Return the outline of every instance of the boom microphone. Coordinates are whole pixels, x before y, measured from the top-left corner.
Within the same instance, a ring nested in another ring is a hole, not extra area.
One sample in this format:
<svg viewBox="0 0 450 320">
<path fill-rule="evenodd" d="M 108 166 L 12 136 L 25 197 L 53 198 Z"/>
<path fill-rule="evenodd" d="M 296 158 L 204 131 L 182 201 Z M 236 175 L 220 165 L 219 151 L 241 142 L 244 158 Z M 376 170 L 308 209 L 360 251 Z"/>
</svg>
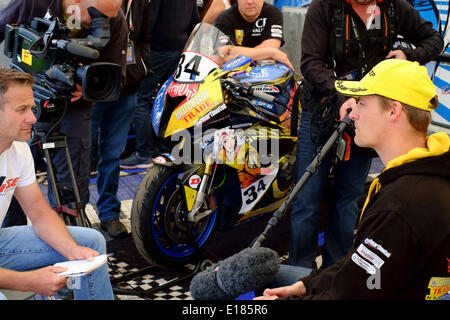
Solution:
<svg viewBox="0 0 450 320">
<path fill-rule="evenodd" d="M 263 247 L 247 248 L 236 254 L 207 268 L 193 277 L 190 286 L 190 291 L 193 298 L 199 300 L 231 300 L 236 298 L 240 295 L 254 290 L 263 289 L 265 285 L 273 281 L 280 267 L 280 260 L 278 254 L 274 250 Z"/>
</svg>

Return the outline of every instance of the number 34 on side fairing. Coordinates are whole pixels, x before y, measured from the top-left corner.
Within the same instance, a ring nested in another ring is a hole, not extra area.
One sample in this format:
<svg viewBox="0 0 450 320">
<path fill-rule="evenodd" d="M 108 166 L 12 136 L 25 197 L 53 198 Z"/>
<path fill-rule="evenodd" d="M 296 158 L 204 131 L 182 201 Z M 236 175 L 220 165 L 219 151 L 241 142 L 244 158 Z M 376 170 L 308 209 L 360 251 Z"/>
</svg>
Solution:
<svg viewBox="0 0 450 320">
<path fill-rule="evenodd" d="M 162 85 L 155 99 L 151 115 L 153 128 L 165 152 L 153 160 L 153 165 L 142 181 L 133 202 L 131 220 L 133 239 L 141 255 L 151 263 L 168 268 L 180 267 L 193 259 L 196 250 L 200 250 L 207 245 L 215 230 L 228 230 L 257 217 L 269 215 L 283 203 L 294 180 L 295 153 L 299 105 L 293 101 L 296 88 L 293 72 L 287 66 L 271 61 L 253 62 L 249 57 L 239 56 L 223 65 L 222 58 L 230 44 L 228 37 L 212 25 L 202 23 L 197 26 L 190 36 L 174 74 Z"/>
</svg>

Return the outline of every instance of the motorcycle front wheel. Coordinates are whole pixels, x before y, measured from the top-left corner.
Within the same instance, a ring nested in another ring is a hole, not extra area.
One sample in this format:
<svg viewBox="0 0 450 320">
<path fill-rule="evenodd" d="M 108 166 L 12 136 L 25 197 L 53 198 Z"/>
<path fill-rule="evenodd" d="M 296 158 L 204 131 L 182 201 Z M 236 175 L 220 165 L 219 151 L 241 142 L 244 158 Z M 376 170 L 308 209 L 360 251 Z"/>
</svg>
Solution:
<svg viewBox="0 0 450 320">
<path fill-rule="evenodd" d="M 195 257 L 195 245 L 199 248 L 205 247 L 214 234 L 217 218 L 217 205 L 215 211 L 190 227 L 186 218 L 187 212 L 185 205 L 183 186 L 180 180 L 181 170 L 177 168 L 153 165 L 149 170 L 141 182 L 134 199 L 131 211 L 131 226 L 133 239 L 139 253 L 149 262 L 154 265 L 169 269 L 181 268 Z M 196 239 L 193 247 L 192 239 Z M 189 230 L 192 236 L 188 235 Z"/>
</svg>

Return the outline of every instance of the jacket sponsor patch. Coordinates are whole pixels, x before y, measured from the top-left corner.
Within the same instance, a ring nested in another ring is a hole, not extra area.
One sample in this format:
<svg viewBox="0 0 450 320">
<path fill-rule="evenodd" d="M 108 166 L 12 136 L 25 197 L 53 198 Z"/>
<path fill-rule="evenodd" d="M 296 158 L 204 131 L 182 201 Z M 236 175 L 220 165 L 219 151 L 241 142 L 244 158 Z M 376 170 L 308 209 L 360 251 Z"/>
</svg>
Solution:
<svg viewBox="0 0 450 320">
<path fill-rule="evenodd" d="M 368 273 L 372 275 L 375 275 L 377 271 L 375 267 L 366 261 L 357 254 L 355 253 L 353 253 L 352 258 L 351 256 L 352 261 L 362 268 Z"/>
<path fill-rule="evenodd" d="M 364 241 L 364 243 L 373 248 L 378 250 L 379 251 L 384 255 L 389 258 L 391 254 L 390 252 L 389 252 L 380 245 L 378 244 L 374 241 L 372 239 L 366 238 Z"/>
<path fill-rule="evenodd" d="M 368 249 L 364 244 L 360 244 L 358 248 L 357 247 L 357 252 L 363 257 L 370 262 L 376 267 L 377 267 L 379 270 L 384 263 L 384 260 L 383 260 L 377 255 Z"/>
</svg>

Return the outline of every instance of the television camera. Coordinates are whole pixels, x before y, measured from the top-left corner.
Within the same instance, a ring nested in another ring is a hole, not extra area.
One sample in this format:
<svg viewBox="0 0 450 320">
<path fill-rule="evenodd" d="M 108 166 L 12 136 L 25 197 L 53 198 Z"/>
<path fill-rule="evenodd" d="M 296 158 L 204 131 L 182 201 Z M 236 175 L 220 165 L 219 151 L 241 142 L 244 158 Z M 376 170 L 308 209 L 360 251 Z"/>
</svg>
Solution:
<svg viewBox="0 0 450 320">
<path fill-rule="evenodd" d="M 119 97 L 121 68 L 118 64 L 92 61 L 99 57 L 98 49 L 102 49 L 109 40 L 109 21 L 105 16 L 91 7 L 93 19 L 91 27 L 91 35 L 85 38 L 74 39 L 70 35 L 70 29 L 60 22 L 58 18 L 47 14 L 45 18 L 36 18 L 29 24 L 23 24 L 19 26 L 6 25 L 4 52 L 6 56 L 12 59 L 10 67 L 33 75 L 35 79 L 33 89 L 36 105 L 35 114 L 38 121 L 52 123 L 61 118 L 71 93 L 77 91 L 76 84 L 80 85 L 83 98 L 88 101 L 110 101 L 115 100 Z"/>
</svg>

